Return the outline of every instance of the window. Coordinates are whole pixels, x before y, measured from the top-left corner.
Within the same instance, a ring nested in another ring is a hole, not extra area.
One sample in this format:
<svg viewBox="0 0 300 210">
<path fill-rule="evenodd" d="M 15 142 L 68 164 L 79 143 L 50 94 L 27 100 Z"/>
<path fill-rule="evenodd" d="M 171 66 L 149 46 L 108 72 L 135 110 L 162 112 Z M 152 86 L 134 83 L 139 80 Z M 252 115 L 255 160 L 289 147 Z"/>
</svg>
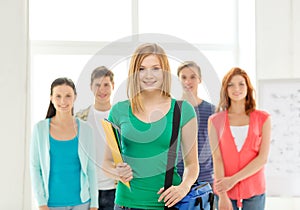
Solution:
<svg viewBox="0 0 300 210">
<path fill-rule="evenodd" d="M 91 41 L 113 41 L 125 36 L 131 35 L 131 0 L 116 0 L 104 1 L 92 0 L 78 1 L 66 0 L 62 1 L 58 0 L 47 1 L 41 0 L 29 0 L 30 8 L 29 12 L 30 30 L 30 36 L 31 40 L 66 41 L 82 41 L 86 42 Z"/>
<path fill-rule="evenodd" d="M 190 0 L 183 1 L 177 0 L 151 1 L 121 0 L 101 1 L 95 0 L 75 1 L 67 0 L 61 1 L 55 0 L 51 1 L 29 0 L 29 9 L 31 56 L 31 78 L 32 124 L 45 117 L 49 101 L 48 97 L 51 81 L 60 76 L 68 76 L 83 89 L 89 91 L 88 83 L 90 75 L 82 75 L 85 71 L 90 72 L 98 65 L 106 65 L 114 71 L 116 82 L 115 90 L 122 86 L 122 97 L 116 97 L 112 100 L 115 102 L 126 97 L 124 81 L 127 76 L 127 72 L 130 54 L 135 49 L 130 45 L 134 39 L 140 42 L 138 34 L 160 34 L 172 36 L 177 39 L 165 39 L 163 44 L 172 45 L 178 47 L 178 54 L 184 54 L 186 45 L 190 45 L 202 53 L 212 67 L 220 80 L 232 66 L 239 66 L 245 69 L 251 77 L 255 76 L 254 8 L 254 1 Z M 74 110 L 84 108 L 92 99 L 91 93 L 85 93 L 90 99 L 83 103 L 79 96 Z M 170 60 L 174 75 L 181 59 L 175 56 Z M 105 53 L 98 62 L 92 62 L 93 58 L 104 49 Z M 206 93 L 202 97 L 210 100 Z M 87 83 L 84 89 L 82 81 Z M 111 44 L 117 42 L 118 46 Z M 115 97 L 119 94 L 116 90 Z M 206 87 L 200 87 L 203 91 Z M 203 74 L 204 80 L 207 75 Z"/>
<path fill-rule="evenodd" d="M 189 0 L 185 1 L 175 0 L 166 0 L 162 1 L 156 0 L 150 1 L 139 1 L 139 29 L 141 33 L 158 33 L 169 34 L 184 39 L 191 43 L 195 43 L 204 45 L 211 44 L 222 44 L 220 45 L 229 44 L 234 44 L 236 35 L 235 15 L 236 9 L 235 0 L 229 0 L 225 1 L 219 0 L 212 0 L 208 1 L 204 0 Z"/>
</svg>

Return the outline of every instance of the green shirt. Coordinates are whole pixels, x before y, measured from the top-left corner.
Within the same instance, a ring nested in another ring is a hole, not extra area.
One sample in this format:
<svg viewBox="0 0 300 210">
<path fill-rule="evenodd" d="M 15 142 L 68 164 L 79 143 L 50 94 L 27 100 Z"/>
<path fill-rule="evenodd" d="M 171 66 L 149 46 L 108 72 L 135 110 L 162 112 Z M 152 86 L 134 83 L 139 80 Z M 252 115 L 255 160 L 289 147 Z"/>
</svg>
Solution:
<svg viewBox="0 0 300 210">
<path fill-rule="evenodd" d="M 133 115 L 130 104 L 128 100 L 120 102 L 114 105 L 110 112 L 109 119 L 121 129 L 121 151 L 124 161 L 130 165 L 133 171 L 133 179 L 130 181 L 131 189 L 127 188 L 123 183 L 119 182 L 117 188 L 115 203 L 119 205 L 133 208 L 150 209 L 164 209 L 164 201 L 158 202 L 159 195 L 157 193 L 164 185 L 167 160 L 167 155 L 171 138 L 174 107 L 176 100 L 172 98 L 171 107 L 167 114 L 160 120 L 150 123 L 143 122 Z M 187 101 L 183 101 L 181 111 L 182 109 L 177 150 L 178 151 L 181 138 L 181 130 L 184 125 L 196 116 L 194 109 Z M 173 185 L 180 185 L 181 179 L 177 172 L 177 168 L 174 168 Z"/>
</svg>

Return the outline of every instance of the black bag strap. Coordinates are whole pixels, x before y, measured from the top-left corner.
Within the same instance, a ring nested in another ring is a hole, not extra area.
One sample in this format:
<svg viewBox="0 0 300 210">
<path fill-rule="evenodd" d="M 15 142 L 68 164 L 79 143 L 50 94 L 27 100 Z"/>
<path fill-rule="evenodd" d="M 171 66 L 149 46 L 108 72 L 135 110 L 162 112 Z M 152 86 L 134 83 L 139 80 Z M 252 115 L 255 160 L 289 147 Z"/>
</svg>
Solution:
<svg viewBox="0 0 300 210">
<path fill-rule="evenodd" d="M 176 150 L 177 146 L 179 129 L 181 114 L 181 109 L 182 101 L 176 101 L 174 106 L 172 132 L 169 149 L 168 154 L 167 164 L 166 171 L 164 187 L 165 190 L 169 188 L 172 184 L 174 171 L 176 156 Z M 165 207 L 165 209 L 170 209 L 167 207 Z"/>
<path fill-rule="evenodd" d="M 196 198 L 195 206 L 198 206 L 196 205 L 200 204 L 199 207 L 200 205 L 200 210 L 204 210 L 203 206 L 203 202 L 201 197 L 197 197 L 199 198 Z"/>
</svg>

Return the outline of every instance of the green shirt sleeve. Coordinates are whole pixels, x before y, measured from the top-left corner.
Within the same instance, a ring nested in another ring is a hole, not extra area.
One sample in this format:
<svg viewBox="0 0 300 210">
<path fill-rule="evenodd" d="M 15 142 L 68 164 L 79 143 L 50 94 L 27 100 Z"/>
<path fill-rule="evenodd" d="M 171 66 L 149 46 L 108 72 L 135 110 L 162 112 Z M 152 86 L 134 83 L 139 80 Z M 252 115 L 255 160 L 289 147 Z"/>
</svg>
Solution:
<svg viewBox="0 0 300 210">
<path fill-rule="evenodd" d="M 181 110 L 181 125 L 182 127 L 189 122 L 189 121 L 195 117 L 196 117 L 196 113 L 194 108 L 188 101 L 184 100 L 183 99 Z"/>
</svg>

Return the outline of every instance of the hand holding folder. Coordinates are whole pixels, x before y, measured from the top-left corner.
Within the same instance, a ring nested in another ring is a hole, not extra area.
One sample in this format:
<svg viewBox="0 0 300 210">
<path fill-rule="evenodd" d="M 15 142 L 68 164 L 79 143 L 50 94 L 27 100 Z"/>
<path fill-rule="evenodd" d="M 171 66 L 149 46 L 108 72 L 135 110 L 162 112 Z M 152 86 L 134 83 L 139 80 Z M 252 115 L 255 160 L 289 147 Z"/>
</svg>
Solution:
<svg viewBox="0 0 300 210">
<path fill-rule="evenodd" d="M 111 151 L 113 159 L 115 164 L 122 163 L 123 163 L 123 160 L 121 154 L 120 147 L 118 141 L 119 136 L 120 138 L 119 129 L 109 121 L 105 119 L 102 119 L 101 122 L 102 125 L 106 136 L 106 140 L 109 147 Z M 130 187 L 130 183 L 128 182 L 125 183 L 123 182 L 129 189 Z"/>
</svg>

